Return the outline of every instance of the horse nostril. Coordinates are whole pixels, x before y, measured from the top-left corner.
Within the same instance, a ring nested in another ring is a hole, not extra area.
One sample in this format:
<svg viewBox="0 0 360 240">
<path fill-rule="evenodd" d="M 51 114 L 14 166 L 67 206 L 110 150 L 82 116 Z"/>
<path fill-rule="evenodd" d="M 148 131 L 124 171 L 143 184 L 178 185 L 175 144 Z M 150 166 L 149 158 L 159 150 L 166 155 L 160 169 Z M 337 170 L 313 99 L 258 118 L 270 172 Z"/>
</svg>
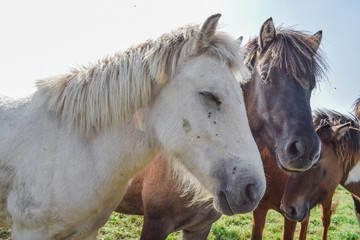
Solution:
<svg viewBox="0 0 360 240">
<path fill-rule="evenodd" d="M 287 214 L 292 217 L 296 217 L 298 213 L 298 212 L 296 207 L 291 205 L 292 206 L 289 206 L 286 210 Z"/>
<path fill-rule="evenodd" d="M 255 184 L 248 184 L 245 188 L 245 192 L 246 196 L 250 202 L 252 202 L 258 200 L 258 197 L 259 193 L 258 189 Z"/>
<path fill-rule="evenodd" d="M 287 150 L 289 157 L 294 158 L 294 159 L 298 158 L 303 155 L 304 151 L 304 149 L 301 143 L 297 140 L 295 140 L 295 141 L 289 144 Z"/>
<path fill-rule="evenodd" d="M 320 156 L 320 152 L 316 153 L 318 154 L 315 154 L 312 160 L 314 160 L 312 161 L 316 163 L 314 164 L 318 163 Z"/>
</svg>

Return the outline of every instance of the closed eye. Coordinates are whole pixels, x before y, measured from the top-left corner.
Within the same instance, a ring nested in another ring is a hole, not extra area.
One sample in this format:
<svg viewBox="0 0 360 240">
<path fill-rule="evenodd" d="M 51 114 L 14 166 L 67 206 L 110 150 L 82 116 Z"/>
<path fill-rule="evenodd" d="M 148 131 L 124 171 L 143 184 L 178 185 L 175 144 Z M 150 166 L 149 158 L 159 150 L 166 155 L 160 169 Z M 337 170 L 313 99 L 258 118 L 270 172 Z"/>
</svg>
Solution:
<svg viewBox="0 0 360 240">
<path fill-rule="evenodd" d="M 203 92 L 199 92 L 200 95 L 204 100 L 207 105 L 212 104 L 210 103 L 214 103 L 218 106 L 221 105 L 222 102 L 219 97 L 214 94 L 214 93 L 206 91 L 201 91 Z"/>
</svg>

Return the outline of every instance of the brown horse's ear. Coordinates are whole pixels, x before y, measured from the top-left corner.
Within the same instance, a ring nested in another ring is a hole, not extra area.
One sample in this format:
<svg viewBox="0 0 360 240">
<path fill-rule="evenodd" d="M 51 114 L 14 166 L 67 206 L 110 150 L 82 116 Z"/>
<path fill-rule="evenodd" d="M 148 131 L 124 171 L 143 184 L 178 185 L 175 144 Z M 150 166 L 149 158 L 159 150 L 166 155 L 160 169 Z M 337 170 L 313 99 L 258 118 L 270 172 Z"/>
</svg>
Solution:
<svg viewBox="0 0 360 240">
<path fill-rule="evenodd" d="M 317 51 L 320 45 L 322 37 L 322 30 L 319 31 L 314 34 L 315 35 L 310 36 L 311 47 L 314 53 Z"/>
<path fill-rule="evenodd" d="M 259 36 L 258 41 L 259 47 L 261 52 L 271 44 L 274 40 L 276 35 L 276 31 L 274 26 L 272 18 L 270 17 L 271 18 L 267 19 L 261 27 Z"/>
<path fill-rule="evenodd" d="M 204 49 L 208 47 L 210 42 L 214 39 L 215 33 L 218 23 L 219 19 L 221 16 L 221 14 L 216 14 L 207 18 L 205 22 L 203 24 L 200 31 L 197 34 L 195 42 L 195 53 L 199 53 Z"/>
<path fill-rule="evenodd" d="M 338 140 L 336 141 L 340 140 L 349 129 L 350 127 L 350 122 L 346 122 L 348 123 L 332 126 L 331 128 L 332 130 L 331 139 Z"/>
</svg>

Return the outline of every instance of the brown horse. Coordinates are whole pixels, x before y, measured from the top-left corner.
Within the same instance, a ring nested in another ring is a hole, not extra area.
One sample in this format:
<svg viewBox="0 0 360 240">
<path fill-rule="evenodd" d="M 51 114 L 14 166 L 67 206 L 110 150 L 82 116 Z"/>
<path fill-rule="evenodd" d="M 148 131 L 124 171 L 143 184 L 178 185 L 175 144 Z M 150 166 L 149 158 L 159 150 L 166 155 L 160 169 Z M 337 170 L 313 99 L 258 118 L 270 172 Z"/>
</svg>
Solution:
<svg viewBox="0 0 360 240">
<path fill-rule="evenodd" d="M 271 17 L 261 27 L 259 36 L 246 45 L 247 55 L 246 61 L 253 70 L 251 80 L 242 87 L 250 125 L 251 129 L 260 151 L 266 148 L 272 157 L 272 162 L 287 171 L 294 172 L 307 170 L 318 160 L 320 149 L 320 143 L 312 124 L 310 101 L 311 91 L 315 87 L 317 78 L 323 73 L 324 65 L 322 59 L 317 50 L 321 40 L 321 31 L 311 36 L 301 32 L 289 29 L 275 29 Z M 131 214 L 144 214 L 144 224 L 141 239 L 165 239 L 169 233 L 179 230 L 183 230 L 183 239 L 206 239 L 212 223 L 220 217 L 219 213 L 214 210 L 212 199 L 204 199 L 198 203 L 191 201 L 195 194 L 184 195 L 175 188 L 178 184 L 174 179 L 172 172 L 166 170 L 164 157 L 160 156 L 152 162 L 130 182 L 127 193 L 116 211 Z M 211 111 L 207 117 L 211 118 Z"/>
<path fill-rule="evenodd" d="M 281 209 L 288 218 L 293 220 L 300 221 L 306 218 L 311 208 L 320 203 L 322 203 L 325 210 L 323 214 L 324 227 L 323 232 L 323 239 L 327 239 L 327 234 L 330 223 L 331 213 L 330 207 L 331 203 L 331 199 L 337 186 L 340 184 L 345 188 L 352 193 L 356 209 L 358 205 L 358 197 L 360 197 L 360 145 L 359 116 L 346 116 L 334 111 L 324 110 L 318 110 L 314 116 L 314 124 L 322 143 L 321 159 L 319 165 L 303 173 L 290 176 L 281 203 Z M 360 107 L 354 114 L 359 113 Z"/>
</svg>

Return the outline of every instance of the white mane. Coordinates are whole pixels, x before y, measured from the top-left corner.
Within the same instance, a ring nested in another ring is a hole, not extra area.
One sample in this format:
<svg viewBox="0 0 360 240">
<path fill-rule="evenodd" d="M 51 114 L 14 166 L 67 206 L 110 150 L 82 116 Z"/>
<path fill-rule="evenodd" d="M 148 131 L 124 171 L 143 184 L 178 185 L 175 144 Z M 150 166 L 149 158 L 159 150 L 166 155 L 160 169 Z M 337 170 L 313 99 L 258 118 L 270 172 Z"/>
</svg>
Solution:
<svg viewBox="0 0 360 240">
<path fill-rule="evenodd" d="M 37 81 L 38 95 L 45 108 L 59 117 L 68 124 L 70 129 L 74 128 L 87 134 L 93 131 L 101 131 L 113 124 L 120 124 L 127 120 L 139 107 L 146 107 L 150 100 L 152 94 L 152 90 L 156 85 L 160 86 L 172 77 L 178 62 L 187 57 L 200 54 L 206 54 L 215 57 L 232 68 L 237 77 L 240 72 L 243 83 L 250 75 L 247 69 L 242 65 L 243 57 L 240 52 L 238 44 L 230 37 L 222 33 L 216 33 L 215 38 L 203 52 L 197 53 L 195 49 L 195 36 L 200 30 L 199 25 L 183 27 L 163 35 L 156 40 L 149 40 L 135 47 L 106 58 L 93 65 L 74 70 L 69 74 L 50 78 Z"/>
</svg>

